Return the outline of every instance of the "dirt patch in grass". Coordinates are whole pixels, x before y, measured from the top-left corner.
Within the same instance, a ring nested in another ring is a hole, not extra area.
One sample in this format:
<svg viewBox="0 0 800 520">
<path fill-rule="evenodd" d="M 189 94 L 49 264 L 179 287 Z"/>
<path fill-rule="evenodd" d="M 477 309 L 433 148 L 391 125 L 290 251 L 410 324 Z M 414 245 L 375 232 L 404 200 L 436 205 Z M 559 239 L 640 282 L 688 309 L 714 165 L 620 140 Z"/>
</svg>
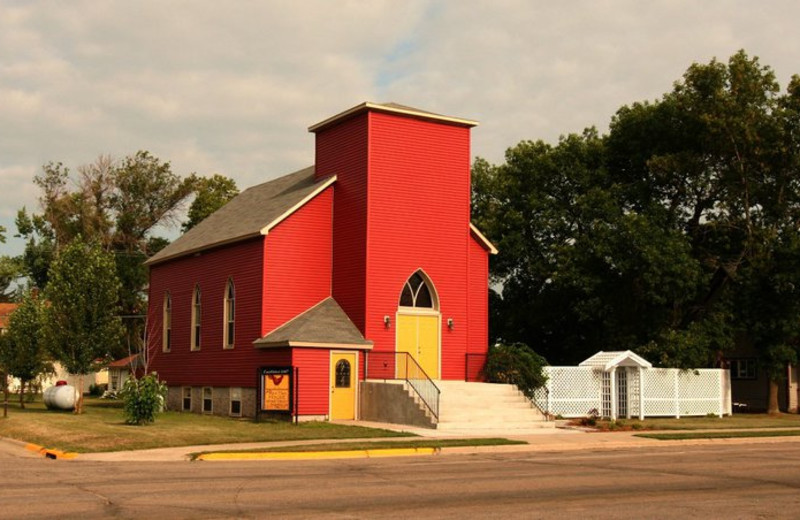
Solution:
<svg viewBox="0 0 800 520">
<path fill-rule="evenodd" d="M 165 447 L 251 442 L 265 442 L 303 440 L 414 436 L 410 433 L 321 422 L 307 422 L 296 424 L 277 421 L 255 422 L 251 420 L 202 415 L 190 413 L 166 412 L 158 415 L 155 423 L 143 426 L 131 426 L 124 423 L 121 402 L 86 398 L 84 415 L 76 415 L 72 413 L 46 410 L 41 402 L 29 403 L 24 411 L 15 406 L 10 406 L 8 419 L 0 419 L 0 436 L 37 444 L 50 448 L 81 453 L 132 450 Z"/>
<path fill-rule="evenodd" d="M 800 436 L 800 428 L 793 430 L 769 430 L 714 432 L 693 432 L 671 433 L 653 433 L 635 434 L 636 437 L 648 438 L 662 440 L 712 439 L 741 438 L 774 437 Z"/>
</svg>

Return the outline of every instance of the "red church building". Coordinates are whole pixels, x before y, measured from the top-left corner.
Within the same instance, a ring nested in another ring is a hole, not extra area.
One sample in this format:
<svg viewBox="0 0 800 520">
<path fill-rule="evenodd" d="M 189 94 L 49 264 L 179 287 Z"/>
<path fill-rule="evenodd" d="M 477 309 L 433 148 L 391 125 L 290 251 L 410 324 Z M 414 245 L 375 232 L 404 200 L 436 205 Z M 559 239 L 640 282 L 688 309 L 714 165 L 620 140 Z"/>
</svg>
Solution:
<svg viewBox="0 0 800 520">
<path fill-rule="evenodd" d="M 291 388 L 288 409 L 298 419 L 381 419 L 413 423 L 416 419 L 388 417 L 381 411 L 397 405 L 398 387 L 415 398 L 435 425 L 439 412 L 439 388 L 448 381 L 476 380 L 488 348 L 488 256 L 497 250 L 470 222 L 470 129 L 478 123 L 394 104 L 363 103 L 308 128 L 315 136 L 315 165 L 248 189 L 150 259 L 150 365 L 169 386 L 168 405 L 170 409 L 249 417 L 281 404 L 280 390 Z"/>
</svg>

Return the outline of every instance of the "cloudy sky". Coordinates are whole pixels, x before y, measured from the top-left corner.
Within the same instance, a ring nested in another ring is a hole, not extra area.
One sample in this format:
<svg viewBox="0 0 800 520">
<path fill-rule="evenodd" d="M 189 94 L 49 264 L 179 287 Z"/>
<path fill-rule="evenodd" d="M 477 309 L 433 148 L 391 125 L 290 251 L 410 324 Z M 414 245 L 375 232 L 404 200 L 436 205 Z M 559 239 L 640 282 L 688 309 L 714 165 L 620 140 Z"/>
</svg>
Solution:
<svg viewBox="0 0 800 520">
<path fill-rule="evenodd" d="M 741 48 L 774 68 L 783 87 L 800 68 L 800 3 L 793 1 L 562 1 L 543 0 L 257 1 L 80 1 L 60 2 L 0 0 L 0 223 L 14 233 L 13 218 L 20 207 L 37 208 L 37 191 L 31 180 L 45 162 L 60 161 L 74 169 L 105 153 L 119 158 L 143 149 L 171 162 L 175 173 L 226 174 L 244 188 L 313 163 L 313 138 L 306 127 L 365 100 L 395 102 L 482 122 L 473 132 L 473 154 L 500 162 L 505 149 L 523 139 L 557 140 L 558 136 L 594 125 L 605 131 L 612 114 L 623 104 L 662 96 L 692 63 L 724 60 Z M 0 250 L 2 254 L 19 254 L 22 245 L 12 239 Z"/>
</svg>

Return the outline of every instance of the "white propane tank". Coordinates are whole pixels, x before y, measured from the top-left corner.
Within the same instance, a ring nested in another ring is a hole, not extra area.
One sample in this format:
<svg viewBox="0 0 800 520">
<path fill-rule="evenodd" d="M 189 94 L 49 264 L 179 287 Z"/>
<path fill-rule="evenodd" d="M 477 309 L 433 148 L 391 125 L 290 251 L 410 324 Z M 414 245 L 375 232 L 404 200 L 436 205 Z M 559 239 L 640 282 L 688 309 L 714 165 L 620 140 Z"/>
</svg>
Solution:
<svg viewBox="0 0 800 520">
<path fill-rule="evenodd" d="M 49 388 L 44 391 L 43 396 L 44 403 L 48 409 L 73 410 L 77 401 L 77 391 L 72 385 L 62 385 L 60 386 L 54 386 Z"/>
</svg>

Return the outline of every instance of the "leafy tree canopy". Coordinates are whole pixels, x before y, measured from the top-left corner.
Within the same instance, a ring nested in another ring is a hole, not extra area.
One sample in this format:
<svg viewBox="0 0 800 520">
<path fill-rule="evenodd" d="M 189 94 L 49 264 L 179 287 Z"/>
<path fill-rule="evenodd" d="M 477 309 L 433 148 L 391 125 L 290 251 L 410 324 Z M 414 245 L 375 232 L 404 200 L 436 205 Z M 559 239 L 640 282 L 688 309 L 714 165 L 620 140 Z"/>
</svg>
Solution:
<svg viewBox="0 0 800 520">
<path fill-rule="evenodd" d="M 502 309 L 491 332 L 494 339 L 525 342 L 556 363 L 574 363 L 599 350 L 635 348 L 662 365 L 685 367 L 712 365 L 725 353 L 749 343 L 776 379 L 786 363 L 796 359 L 800 322 L 800 240 L 800 78 L 795 76 L 782 94 L 771 69 L 741 50 L 727 61 L 692 65 L 672 89 L 659 100 L 622 107 L 612 119 L 609 135 L 600 136 L 593 130 L 564 137 L 555 145 L 525 141 L 508 150 L 504 164 L 493 165 L 478 159 L 473 168 L 473 212 L 476 222 L 498 246 L 500 254 L 490 263 L 494 286 L 503 293 L 492 298 Z"/>
<path fill-rule="evenodd" d="M 224 205 L 239 193 L 237 186 L 234 180 L 219 174 L 215 174 L 211 177 L 207 178 L 199 177 L 195 177 L 194 182 L 194 188 L 195 198 L 189 208 L 187 217 L 187 221 L 183 224 L 182 229 L 185 232 L 192 228 Z"/>
</svg>

